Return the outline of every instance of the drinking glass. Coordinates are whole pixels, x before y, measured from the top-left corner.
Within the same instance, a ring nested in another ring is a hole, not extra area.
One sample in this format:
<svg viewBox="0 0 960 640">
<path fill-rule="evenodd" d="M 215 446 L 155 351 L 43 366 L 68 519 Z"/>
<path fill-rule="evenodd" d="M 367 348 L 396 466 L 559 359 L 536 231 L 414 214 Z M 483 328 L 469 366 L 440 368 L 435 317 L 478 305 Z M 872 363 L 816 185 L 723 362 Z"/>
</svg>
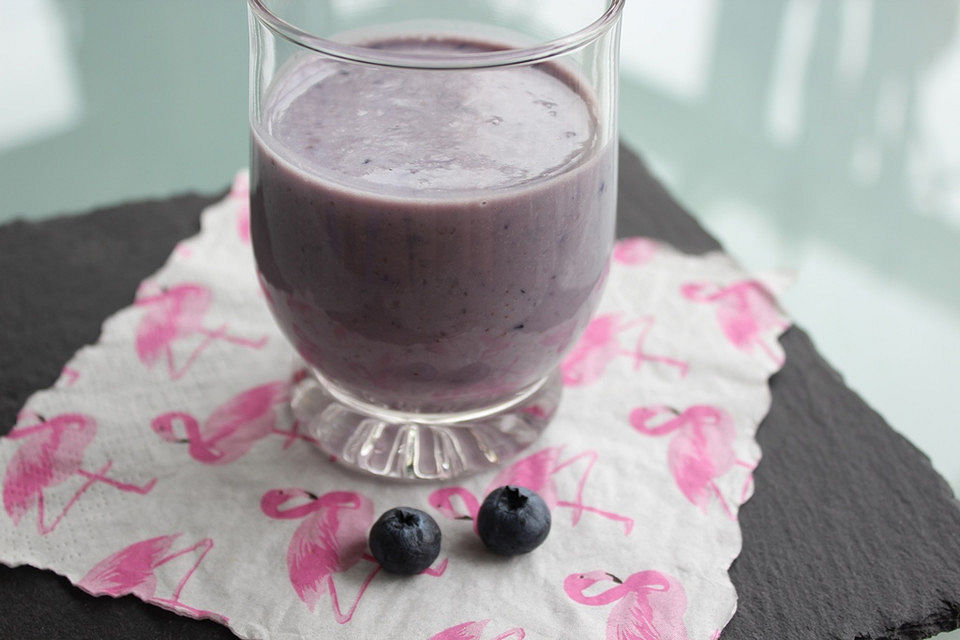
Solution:
<svg viewBox="0 0 960 640">
<path fill-rule="evenodd" d="M 259 278 L 270 310 L 310 371 L 292 393 L 294 414 L 329 455 L 344 464 L 375 475 L 411 479 L 445 479 L 497 465 L 534 441 L 556 412 L 562 386 L 561 361 L 591 319 L 604 282 L 615 233 L 619 22 L 624 0 L 461 0 L 454 2 L 403 0 L 248 0 L 250 33 L 251 231 Z"/>
</svg>

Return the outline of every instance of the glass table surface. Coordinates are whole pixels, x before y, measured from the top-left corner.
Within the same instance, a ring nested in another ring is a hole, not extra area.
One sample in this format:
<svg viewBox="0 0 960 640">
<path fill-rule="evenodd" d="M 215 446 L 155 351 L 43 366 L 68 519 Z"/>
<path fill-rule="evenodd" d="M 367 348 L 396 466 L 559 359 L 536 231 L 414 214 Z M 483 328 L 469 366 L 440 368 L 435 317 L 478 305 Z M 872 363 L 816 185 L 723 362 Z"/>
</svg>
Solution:
<svg viewBox="0 0 960 640">
<path fill-rule="evenodd" d="M 795 279 L 782 302 L 854 389 L 928 455 L 955 490 L 960 489 L 960 423 L 955 403 L 960 396 L 960 101 L 960 0 L 766 0 L 687 0 L 671 3 L 628 0 L 623 22 L 621 133 L 673 192 L 735 256 L 756 272 L 787 271 Z M 122 0 L 0 0 L 0 222 L 82 211 L 128 199 L 165 196 L 192 189 L 210 193 L 224 189 L 236 170 L 247 165 L 247 16 L 241 0 L 137 2 Z"/>
</svg>

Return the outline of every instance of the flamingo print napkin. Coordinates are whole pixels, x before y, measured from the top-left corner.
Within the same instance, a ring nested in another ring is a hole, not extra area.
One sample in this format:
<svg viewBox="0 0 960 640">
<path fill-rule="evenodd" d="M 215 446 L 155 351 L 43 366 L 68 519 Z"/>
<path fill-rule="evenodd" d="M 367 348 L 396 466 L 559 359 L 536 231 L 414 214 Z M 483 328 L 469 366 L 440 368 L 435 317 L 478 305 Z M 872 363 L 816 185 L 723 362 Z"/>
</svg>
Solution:
<svg viewBox="0 0 960 640">
<path fill-rule="evenodd" d="M 319 453 L 287 408 L 292 385 L 302 374 L 294 353 L 281 336 L 262 301 L 250 251 L 245 175 L 240 175 L 230 196 L 203 213 L 202 233 L 181 243 L 161 270 L 143 282 L 132 305 L 106 320 L 99 343 L 79 350 L 55 385 L 30 397 L 10 435 L 0 440 L 3 509 L 0 513 L 0 562 L 52 569 L 89 593 L 108 596 L 132 595 L 183 615 L 219 620 L 242 638 L 281 639 L 383 637 L 426 640 L 557 639 L 715 640 L 735 610 L 737 597 L 726 571 L 742 545 L 737 510 L 752 492 L 751 475 L 761 456 L 753 435 L 771 403 L 767 380 L 783 363 L 777 336 L 788 324 L 768 289 L 720 252 L 692 258 L 649 239 L 635 238 L 618 243 L 599 313 L 562 365 L 565 393 L 555 421 L 529 449 L 498 471 L 443 484 L 395 484 L 350 474 Z M 506 560 L 485 552 L 470 522 L 486 492 L 508 482 L 538 490 L 553 510 L 553 530 L 544 545 L 529 555 Z M 421 575 L 402 579 L 382 572 L 366 547 L 366 532 L 379 513 L 398 504 L 417 507 L 434 515 L 443 530 L 443 550 L 437 563 Z"/>
</svg>

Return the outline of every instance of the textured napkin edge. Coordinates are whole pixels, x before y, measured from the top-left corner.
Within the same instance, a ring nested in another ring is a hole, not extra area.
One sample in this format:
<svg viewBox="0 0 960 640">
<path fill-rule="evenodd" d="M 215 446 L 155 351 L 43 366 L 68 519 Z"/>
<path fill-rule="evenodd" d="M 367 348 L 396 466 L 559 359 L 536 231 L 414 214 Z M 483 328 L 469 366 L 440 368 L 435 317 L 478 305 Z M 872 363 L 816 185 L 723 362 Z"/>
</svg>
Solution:
<svg viewBox="0 0 960 640">
<path fill-rule="evenodd" d="M 764 387 L 764 398 L 767 409 L 761 418 L 753 435 L 759 454 L 756 467 L 750 471 L 751 489 L 745 500 L 738 506 L 738 547 L 735 555 L 726 566 L 726 576 L 737 595 L 732 609 L 717 638 L 722 637 L 722 632 L 729 624 L 738 609 L 740 596 L 730 576 L 730 569 L 740 556 L 743 549 L 743 528 L 739 524 L 739 512 L 756 494 L 756 473 L 764 458 L 763 448 L 759 442 L 758 435 L 772 408 L 773 400 L 771 381 L 787 364 L 787 353 L 780 340 L 794 325 L 792 317 L 786 310 L 780 300 L 780 295 L 794 284 L 796 280 L 795 270 L 774 272 L 776 280 L 771 280 L 764 274 L 757 274 L 757 281 L 762 285 L 776 305 L 786 324 L 775 332 L 777 347 L 783 354 L 783 361 L 767 376 Z M 721 249 L 720 251 L 729 257 L 733 263 L 745 273 L 750 274 L 736 258 Z"/>
<path fill-rule="evenodd" d="M 98 598 L 108 597 L 115 600 L 133 598 L 151 606 L 157 607 L 180 616 L 196 620 L 209 620 L 219 624 L 227 629 L 236 636 L 237 635 L 230 624 L 220 615 L 207 611 L 208 615 L 198 614 L 185 610 L 179 609 L 164 602 L 146 599 L 140 595 L 132 592 L 115 595 L 107 593 L 98 593 L 87 589 L 80 584 L 81 577 L 74 578 L 66 572 L 49 565 L 44 561 L 25 560 L 20 562 L 8 562 L 0 559 L 0 564 L 12 569 L 23 567 L 28 567 L 42 571 L 49 572 L 67 580 L 72 588 L 76 588 L 88 596 Z"/>
<path fill-rule="evenodd" d="M 725 567 L 725 580 L 736 596 L 726 619 L 709 640 L 720 640 L 724 631 L 738 610 L 740 595 L 730 576 L 730 569 L 740 556 L 743 549 L 743 532 L 739 517 L 741 509 L 752 499 L 756 492 L 756 471 L 763 462 L 764 456 L 763 449 L 757 438 L 758 434 L 771 410 L 773 398 L 770 382 L 786 365 L 787 353 L 780 340 L 787 331 L 794 326 L 793 318 L 784 307 L 780 299 L 781 295 L 795 284 L 797 275 L 794 269 L 776 269 L 753 272 L 742 265 L 738 259 L 721 247 L 704 253 L 693 254 L 682 251 L 670 243 L 659 239 L 653 239 L 658 243 L 683 256 L 703 258 L 711 258 L 720 256 L 729 261 L 730 265 L 758 284 L 774 303 L 777 311 L 783 317 L 785 324 L 772 335 L 776 340 L 776 348 L 782 353 L 782 361 L 773 368 L 765 379 L 763 395 L 766 410 L 760 418 L 751 438 L 755 444 L 758 453 L 757 464 L 749 473 L 750 489 L 746 497 L 737 507 L 737 523 L 736 548 Z"/>
</svg>

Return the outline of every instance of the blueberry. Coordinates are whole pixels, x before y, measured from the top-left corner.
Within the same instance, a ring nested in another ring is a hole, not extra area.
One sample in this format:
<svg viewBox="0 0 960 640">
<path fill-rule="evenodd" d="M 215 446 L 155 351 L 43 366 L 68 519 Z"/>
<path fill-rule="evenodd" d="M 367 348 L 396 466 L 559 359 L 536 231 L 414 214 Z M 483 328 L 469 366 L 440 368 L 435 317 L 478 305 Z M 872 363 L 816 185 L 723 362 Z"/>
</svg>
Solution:
<svg viewBox="0 0 960 640">
<path fill-rule="evenodd" d="M 482 541 L 487 548 L 495 553 L 503 555 L 515 555 L 529 552 L 536 548 L 546 539 L 551 527 L 551 514 L 545 502 L 535 491 L 522 487 L 507 485 L 496 489 L 487 496 L 480 508 L 477 517 L 477 530 Z"/>
<path fill-rule="evenodd" d="M 411 507 L 396 507 L 384 512 L 372 527 L 369 534 L 369 545 L 373 555 L 386 572 L 404 575 L 411 575 L 419 573 L 431 566 L 440 553 L 441 541 L 441 532 L 435 520 L 425 512 Z"/>
</svg>

